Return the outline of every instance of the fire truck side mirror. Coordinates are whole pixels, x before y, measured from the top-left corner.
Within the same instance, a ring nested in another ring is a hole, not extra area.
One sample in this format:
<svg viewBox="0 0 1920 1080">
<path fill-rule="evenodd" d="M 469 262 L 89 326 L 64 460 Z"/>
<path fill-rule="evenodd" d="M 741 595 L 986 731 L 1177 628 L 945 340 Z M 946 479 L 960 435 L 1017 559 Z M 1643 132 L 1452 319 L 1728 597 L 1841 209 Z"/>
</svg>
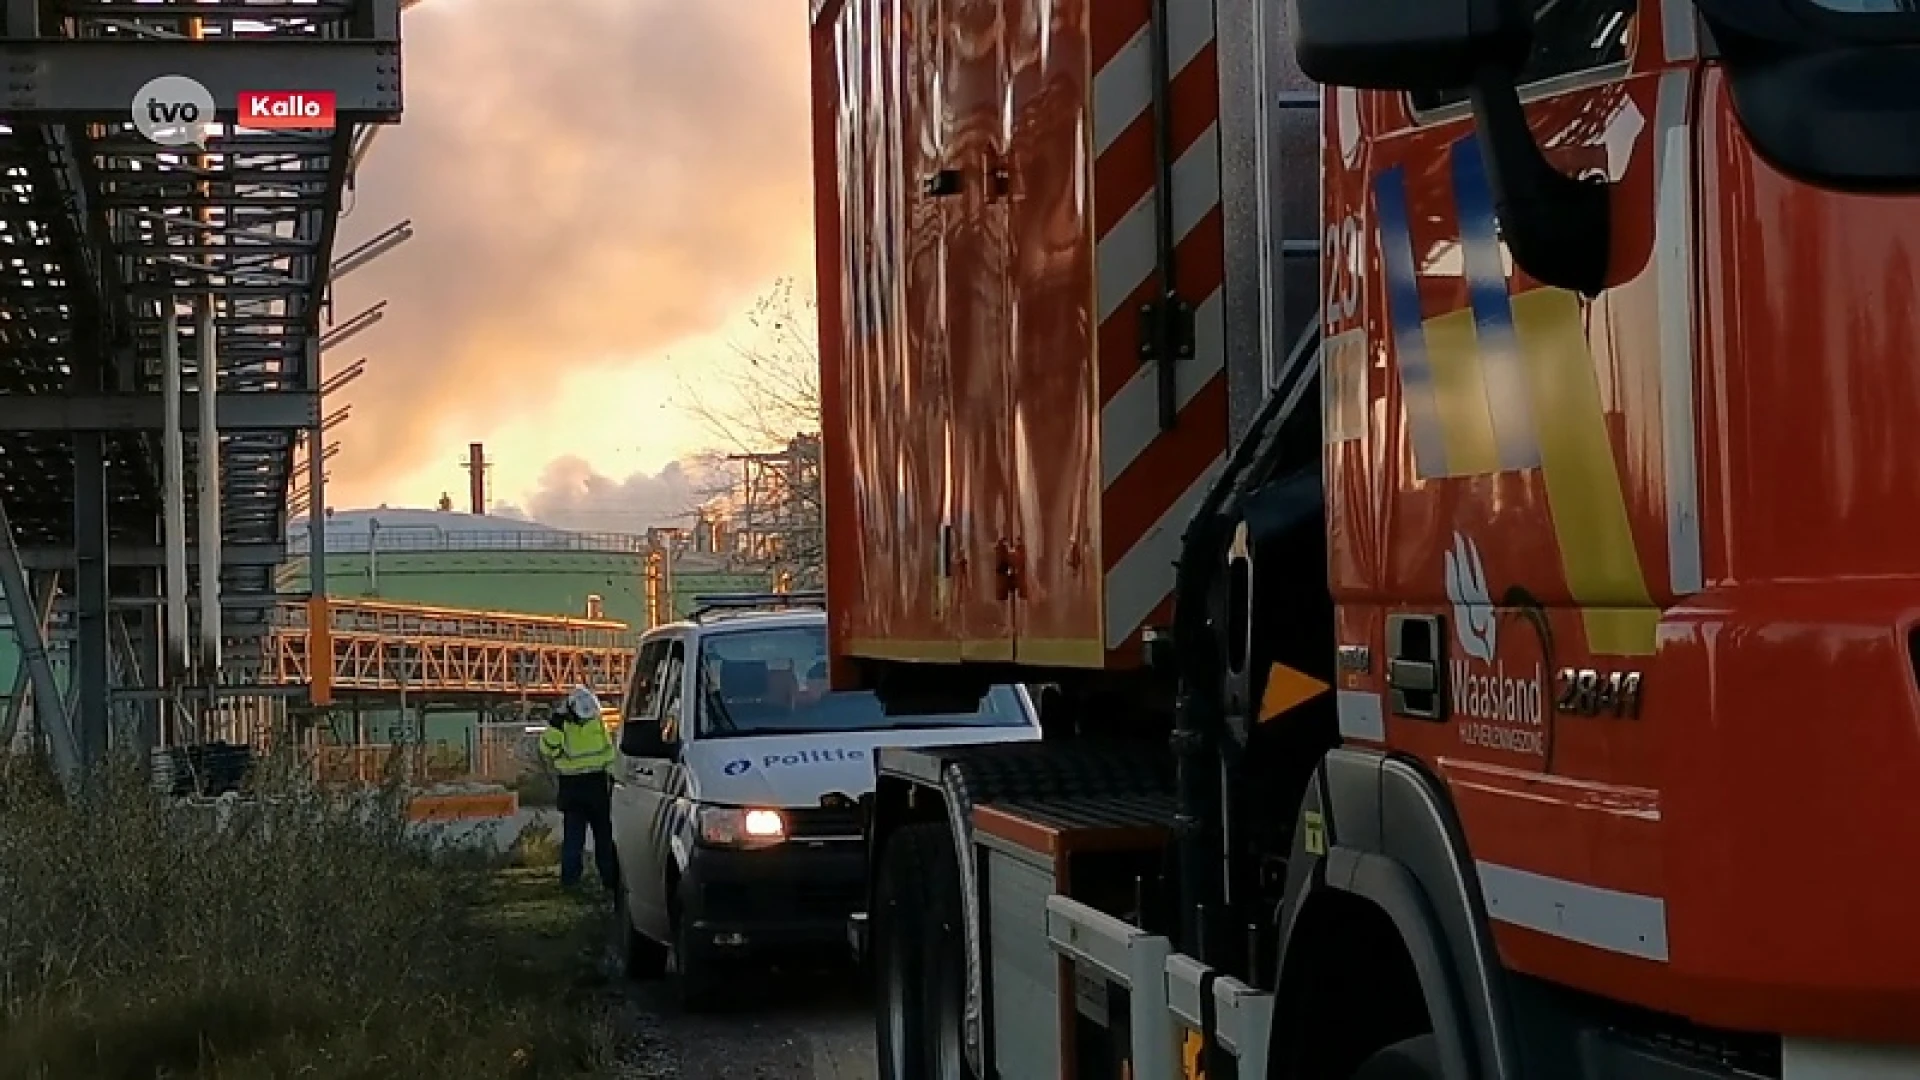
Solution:
<svg viewBox="0 0 1920 1080">
<path fill-rule="evenodd" d="M 1531 133 L 1516 81 L 1531 48 L 1533 12 L 1531 0 L 1291 0 L 1296 59 L 1305 75 L 1322 84 L 1382 91 L 1469 90 L 1503 237 L 1517 265 L 1541 283 L 1594 297 L 1606 286 L 1610 266 L 1611 192 L 1606 181 L 1565 175 L 1554 168 Z"/>
<path fill-rule="evenodd" d="M 1302 71 L 1317 83 L 1377 90 L 1452 90 L 1467 87 L 1488 67 L 1517 72 L 1525 62 L 1532 42 L 1532 4 L 1524 0 L 1291 0 L 1295 54 Z"/>
</svg>

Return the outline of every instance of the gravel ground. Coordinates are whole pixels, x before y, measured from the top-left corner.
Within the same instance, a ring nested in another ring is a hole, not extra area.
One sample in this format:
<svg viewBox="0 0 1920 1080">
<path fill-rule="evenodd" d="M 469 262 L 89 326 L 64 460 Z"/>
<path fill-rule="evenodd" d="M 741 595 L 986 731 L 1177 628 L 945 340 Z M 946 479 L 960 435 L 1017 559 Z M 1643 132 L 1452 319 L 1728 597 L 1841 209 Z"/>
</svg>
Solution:
<svg viewBox="0 0 1920 1080">
<path fill-rule="evenodd" d="M 783 971 L 751 969 L 740 972 L 738 995 L 721 1011 L 690 1016 L 678 1007 L 670 979 L 637 983 L 613 976 L 613 949 L 603 944 L 599 959 L 601 987 L 623 1055 L 622 1080 L 878 1080 L 866 978 L 849 966 Z"/>
<path fill-rule="evenodd" d="M 724 1012 L 689 1016 L 678 1009 L 669 981 L 635 983 L 613 976 L 611 913 L 594 913 L 580 927 L 589 993 L 604 1000 L 623 1051 L 622 1080 L 878 1080 L 867 978 L 847 967 L 783 972 L 763 969 L 740 974 L 741 994 Z M 509 840 L 529 824 L 559 826 L 552 811 L 526 811 L 501 830 Z M 558 888 L 543 881 L 540 890 Z"/>
<path fill-rule="evenodd" d="M 726 1012 L 693 1017 L 680 1012 L 671 1000 L 670 987 L 664 983 L 629 985 L 620 992 L 617 1021 L 630 1048 L 626 1080 L 876 1080 L 871 1015 L 855 977 L 843 972 L 768 977 Z"/>
</svg>

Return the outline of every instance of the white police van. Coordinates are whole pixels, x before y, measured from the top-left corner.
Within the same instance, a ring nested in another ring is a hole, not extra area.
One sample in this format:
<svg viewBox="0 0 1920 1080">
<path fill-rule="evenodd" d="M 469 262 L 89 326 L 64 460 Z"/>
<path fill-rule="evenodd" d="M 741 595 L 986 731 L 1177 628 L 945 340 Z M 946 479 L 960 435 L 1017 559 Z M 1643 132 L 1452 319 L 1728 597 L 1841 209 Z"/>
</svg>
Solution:
<svg viewBox="0 0 1920 1080">
<path fill-rule="evenodd" d="M 674 969 L 683 1004 L 696 1009 L 711 1004 L 727 962 L 782 952 L 845 950 L 849 919 L 864 908 L 866 869 L 859 800 L 874 788 L 875 748 L 1037 740 L 1041 735 L 1034 704 L 1023 686 L 994 686 L 974 714 L 889 718 L 871 693 L 834 693 L 827 689 L 827 624 L 817 593 L 697 598 L 694 617 L 644 634 L 622 707 L 612 815 L 623 886 L 614 926 L 617 958 L 630 978 L 654 978 Z"/>
</svg>

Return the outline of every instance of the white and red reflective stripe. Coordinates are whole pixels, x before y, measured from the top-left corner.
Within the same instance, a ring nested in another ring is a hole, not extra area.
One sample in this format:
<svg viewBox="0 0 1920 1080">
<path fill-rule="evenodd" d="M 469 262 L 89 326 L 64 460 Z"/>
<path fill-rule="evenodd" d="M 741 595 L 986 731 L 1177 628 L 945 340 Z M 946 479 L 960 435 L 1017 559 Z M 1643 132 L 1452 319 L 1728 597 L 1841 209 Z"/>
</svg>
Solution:
<svg viewBox="0 0 1920 1080">
<path fill-rule="evenodd" d="M 1219 87 L 1214 0 L 1168 0 L 1169 111 L 1173 136 L 1173 229 L 1177 293 L 1194 308 L 1194 355 L 1178 364 L 1174 386 L 1180 416 L 1172 431 L 1159 430 L 1159 375 L 1139 354 L 1140 306 L 1157 293 L 1151 11 L 1149 0 L 1091 0 L 1094 75 L 1091 123 L 1095 155 L 1093 205 L 1097 241 L 1095 279 L 1101 424 L 1103 598 L 1105 646 L 1120 649 L 1168 607 L 1181 534 L 1206 488 L 1224 465 L 1227 443 L 1223 309 L 1224 239 L 1220 213 Z"/>
<path fill-rule="evenodd" d="M 1226 456 L 1224 452 L 1206 466 L 1173 500 L 1142 538 L 1108 569 L 1105 589 L 1107 646 L 1114 650 L 1127 641 L 1170 597 L 1173 585 L 1174 568 L 1187 522 L 1191 520 L 1206 492 L 1225 466 Z"/>
</svg>

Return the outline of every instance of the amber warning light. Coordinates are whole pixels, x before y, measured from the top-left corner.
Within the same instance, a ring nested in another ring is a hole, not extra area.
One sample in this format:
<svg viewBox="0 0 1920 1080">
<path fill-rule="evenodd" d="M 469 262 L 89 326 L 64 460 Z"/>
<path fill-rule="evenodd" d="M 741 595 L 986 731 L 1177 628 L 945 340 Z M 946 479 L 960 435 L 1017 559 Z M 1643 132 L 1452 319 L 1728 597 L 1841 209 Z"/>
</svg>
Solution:
<svg viewBox="0 0 1920 1080">
<path fill-rule="evenodd" d="M 239 127 L 251 129 L 317 129 L 332 130 L 335 126 L 335 92 L 302 90 L 298 91 L 244 91 L 239 96 L 237 107 L 237 123 Z"/>
</svg>

